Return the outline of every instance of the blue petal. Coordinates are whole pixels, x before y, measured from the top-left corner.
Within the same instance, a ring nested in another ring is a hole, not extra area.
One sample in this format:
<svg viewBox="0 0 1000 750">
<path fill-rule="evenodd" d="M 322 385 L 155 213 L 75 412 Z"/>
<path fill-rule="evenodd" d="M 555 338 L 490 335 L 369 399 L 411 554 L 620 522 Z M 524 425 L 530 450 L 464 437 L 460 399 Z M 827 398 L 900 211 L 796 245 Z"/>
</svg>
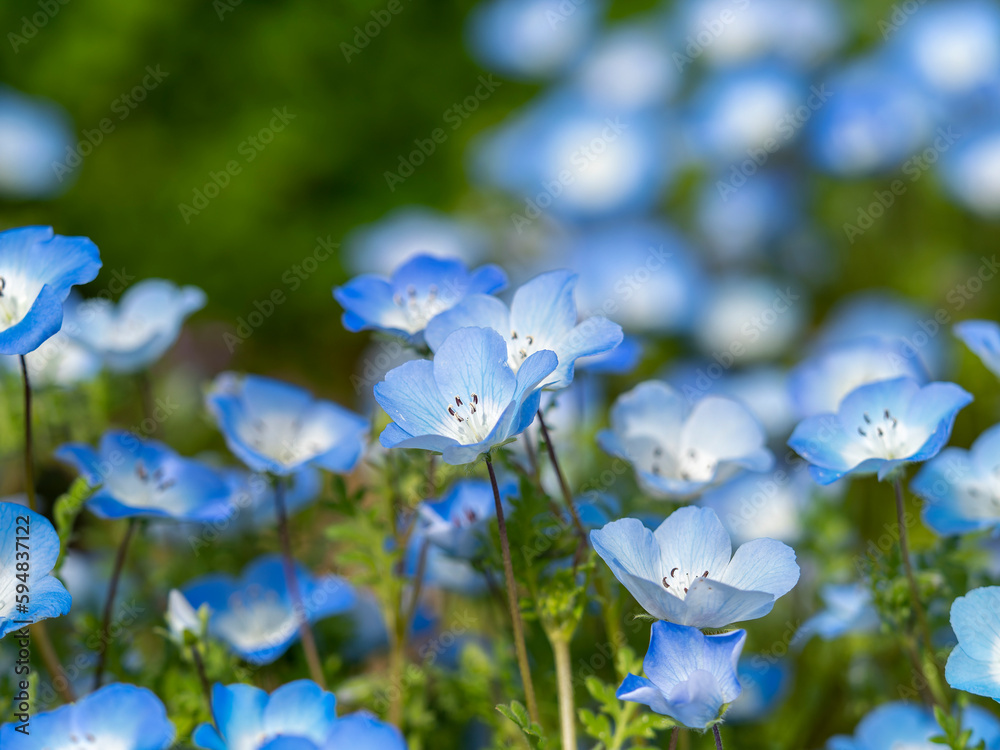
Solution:
<svg viewBox="0 0 1000 750">
<path fill-rule="evenodd" d="M 336 699 L 333 694 L 324 690 L 311 680 L 300 679 L 281 686 L 270 695 L 263 716 L 262 731 L 267 735 L 272 736 L 282 734 L 304 737 L 318 743 L 322 742 L 328 733 L 335 720 Z"/>
<path fill-rule="evenodd" d="M 82 736 L 94 736 L 94 747 L 127 747 L 131 750 L 164 750 L 170 747 L 175 735 L 174 727 L 167 717 L 166 709 L 157 696 L 147 689 L 124 684 L 110 684 L 87 696 L 73 706 L 75 716 L 74 731 Z"/>
<path fill-rule="evenodd" d="M 490 414 L 501 413 L 514 398 L 516 380 L 507 363 L 508 355 L 506 343 L 499 333 L 489 328 L 465 328 L 452 333 L 440 346 L 433 361 L 434 377 L 443 400 L 432 406 L 447 417 L 447 408 L 456 396 L 467 402 L 473 395 L 477 395 L 483 405 L 482 409 Z M 429 394 L 423 397 L 433 403 L 433 395 Z"/>
<path fill-rule="evenodd" d="M 778 597 L 782 596 L 792 589 L 798 581 L 800 573 L 794 550 L 783 543 L 772 539 L 758 539 L 743 544 L 736 552 L 721 578 L 722 582 L 743 590 L 760 591 L 766 592 Z"/>
<path fill-rule="evenodd" d="M 671 709 L 664 695 L 650 680 L 636 676 L 632 674 L 628 674 L 616 692 L 616 697 L 620 700 L 639 703 L 649 706 L 651 710 L 662 715 L 669 715 Z"/>
<path fill-rule="evenodd" d="M 950 653 L 946 666 L 945 678 L 951 687 L 963 691 L 1000 700 L 1000 670 L 995 663 L 975 659 L 965 652 L 960 644 Z"/>
<path fill-rule="evenodd" d="M 663 576 L 659 545 L 651 532 L 638 519 L 626 518 L 609 523 L 603 529 L 591 531 L 590 538 L 597 554 L 603 559 L 617 579 L 623 584 L 648 613 L 661 619 L 667 618 L 680 609 L 676 604 L 668 610 L 668 606 L 680 600 L 663 589 L 661 581 Z"/>
<path fill-rule="evenodd" d="M 449 310 L 440 313 L 429 322 L 424 333 L 426 342 L 432 351 L 437 351 L 449 335 L 460 328 L 473 327 L 492 328 L 505 337 L 510 335 L 511 330 L 508 310 L 505 304 L 495 297 L 479 294 L 467 297 Z"/>
<path fill-rule="evenodd" d="M 666 518 L 656 530 L 654 535 L 660 550 L 659 558 L 664 568 L 679 567 L 682 571 L 696 575 L 704 571 L 709 571 L 709 577 L 718 580 L 729 564 L 732 553 L 730 538 L 714 510 L 689 505 L 679 509 Z"/>
<path fill-rule="evenodd" d="M 398 729 L 391 725 L 383 722 L 366 712 L 359 712 L 341 718 L 335 722 L 327 739 L 326 747 L 361 750 L 363 748 L 376 748 L 380 750 L 406 750 L 406 742 Z"/>
<path fill-rule="evenodd" d="M 516 291 L 511 304 L 510 317 L 511 329 L 523 337 L 530 335 L 537 338 L 543 335 L 550 339 L 557 339 L 571 331 L 577 322 L 577 311 L 574 299 L 574 289 L 578 276 L 566 270 L 558 270 L 542 274 L 524 284 Z"/>
<path fill-rule="evenodd" d="M 1000 587 L 985 587 L 972 590 L 962 597 L 956 599 L 951 608 L 951 624 L 958 639 L 959 647 L 971 657 L 984 662 L 993 662 L 1000 647 Z"/>
<path fill-rule="evenodd" d="M 953 326 L 953 334 L 964 342 L 972 352 L 976 354 L 987 368 L 1000 378 L 1000 325 L 992 321 L 978 320 L 970 320 L 961 322 Z"/>
<path fill-rule="evenodd" d="M 428 360 L 412 360 L 386 373 L 385 380 L 375 385 L 374 395 L 377 402 L 394 421 L 399 429 L 411 436 L 428 435 L 439 435 L 452 436 L 453 432 L 447 410 L 448 404 L 441 393 L 434 375 L 434 364 Z M 390 437 L 395 438 L 397 433 L 390 433 Z M 386 438 L 381 438 L 384 446 Z"/>
<path fill-rule="evenodd" d="M 268 693 L 258 688 L 243 684 L 234 684 L 226 686 L 217 683 L 213 686 L 212 707 L 215 723 L 219 733 L 224 739 L 228 747 L 252 746 L 264 730 L 264 713 L 268 700 Z"/>
</svg>

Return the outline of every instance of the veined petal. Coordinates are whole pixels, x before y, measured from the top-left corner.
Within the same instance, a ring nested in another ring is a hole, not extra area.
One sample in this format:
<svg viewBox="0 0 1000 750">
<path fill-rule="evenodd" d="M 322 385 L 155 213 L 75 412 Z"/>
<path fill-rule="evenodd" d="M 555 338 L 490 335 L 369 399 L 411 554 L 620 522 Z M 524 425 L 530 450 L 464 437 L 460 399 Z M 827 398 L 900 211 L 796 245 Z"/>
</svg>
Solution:
<svg viewBox="0 0 1000 750">
<path fill-rule="evenodd" d="M 729 565 L 720 578 L 721 582 L 742 590 L 767 592 L 776 598 L 782 596 L 792 589 L 798 581 L 800 573 L 794 550 L 782 542 L 771 539 L 757 539 L 747 542 L 738 548 Z"/>
<path fill-rule="evenodd" d="M 424 332 L 425 340 L 432 351 L 437 351 L 450 334 L 461 328 L 470 327 L 492 328 L 507 338 L 511 332 L 508 307 L 498 298 L 483 294 L 475 294 L 467 297 L 450 309 L 440 313 L 429 322 Z"/>
</svg>

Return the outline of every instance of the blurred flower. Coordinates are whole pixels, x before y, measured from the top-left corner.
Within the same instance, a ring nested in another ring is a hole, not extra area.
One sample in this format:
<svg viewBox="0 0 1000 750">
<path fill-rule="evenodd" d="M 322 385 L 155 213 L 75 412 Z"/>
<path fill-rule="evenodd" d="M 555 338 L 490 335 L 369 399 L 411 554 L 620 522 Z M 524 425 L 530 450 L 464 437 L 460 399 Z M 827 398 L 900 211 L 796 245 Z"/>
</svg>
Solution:
<svg viewBox="0 0 1000 750">
<path fill-rule="evenodd" d="M 735 544 L 739 545 L 755 539 L 765 537 L 788 543 L 796 543 L 803 535 L 803 511 L 811 497 L 814 485 L 806 472 L 800 471 L 791 474 L 787 468 L 780 468 L 773 472 L 761 473 L 745 473 L 716 488 L 708 490 L 699 500 L 700 505 L 715 511 Z"/>
<path fill-rule="evenodd" d="M 440 259 L 455 259 L 469 265 L 482 260 L 488 249 L 488 238 L 474 224 L 422 206 L 407 206 L 396 209 L 375 222 L 355 228 L 345 239 L 346 261 L 355 273 L 377 273 L 386 268 L 398 268 L 416 256 L 425 255 Z"/>
<path fill-rule="evenodd" d="M 430 349 L 437 351 L 451 333 L 465 327 L 491 328 L 505 339 L 508 351 L 507 361 L 512 372 L 517 373 L 521 365 L 535 352 L 549 350 L 557 354 L 558 366 L 544 381 L 542 387 L 550 389 L 561 389 L 569 386 L 573 379 L 575 363 L 578 358 L 610 351 L 622 341 L 621 327 L 600 315 L 579 322 L 574 294 L 577 275 L 561 270 L 542 274 L 521 286 L 515 293 L 509 309 L 501 300 L 485 295 L 470 295 L 449 310 L 441 313 L 428 324 L 425 334 Z"/>
<path fill-rule="evenodd" d="M 467 559 L 474 557 L 480 550 L 483 538 L 487 534 L 491 521 L 496 518 L 495 504 L 492 486 L 488 481 L 464 480 L 455 483 L 447 494 L 439 501 L 422 503 L 418 506 L 419 528 L 414 532 L 452 556 Z M 517 491 L 516 483 L 510 482 L 501 487 L 501 499 L 505 500 Z"/>
<path fill-rule="evenodd" d="M 70 388 L 84 382 L 92 381 L 100 372 L 102 363 L 99 357 L 78 343 L 62 329 L 41 344 L 38 348 L 26 355 L 29 380 L 34 389 L 52 387 Z M 3 365 L 12 372 L 20 374 L 20 362 L 17 356 L 2 356 Z"/>
<path fill-rule="evenodd" d="M 209 609 L 209 633 L 223 641 L 240 657 L 254 664 L 269 664 L 282 655 L 299 638 L 299 623 L 286 582 L 282 558 L 277 555 L 265 555 L 251 562 L 243 571 L 239 579 L 223 574 L 210 574 L 189 582 L 180 590 L 193 608 L 198 609 L 205 604 Z M 296 563 L 295 573 L 303 607 L 303 617 L 310 623 L 348 611 L 353 605 L 355 598 L 354 589 L 345 581 L 335 576 L 314 577 L 304 568 Z"/>
<path fill-rule="evenodd" d="M 953 325 L 953 332 L 983 363 L 991 372 L 1000 377 L 1000 325 L 992 321 L 976 320 L 967 320 Z"/>
<path fill-rule="evenodd" d="M 775 357 L 784 352 L 798 335 L 805 324 L 808 302 L 804 299 L 806 291 L 800 286 L 781 285 L 776 281 L 763 277 L 733 275 L 719 280 L 707 294 L 704 311 L 696 322 L 695 337 L 701 349 L 728 367 L 737 361 Z"/>
<path fill-rule="evenodd" d="M 252 470 L 285 476 L 308 464 L 333 472 L 350 472 L 363 454 L 370 425 L 368 420 L 332 402 L 316 399 L 305 389 L 267 377 L 226 372 L 217 376 L 206 397 L 206 403 L 226 441 L 230 450 Z"/>
<path fill-rule="evenodd" d="M 55 450 L 56 457 L 74 467 L 95 491 L 85 505 L 100 518 L 151 517 L 159 516 L 184 520 L 207 521 L 225 518 L 229 513 L 229 488 L 221 475 L 213 469 L 195 460 L 181 456 L 161 442 L 140 440 L 134 433 L 112 429 L 103 435 L 97 450 L 83 443 L 68 443 Z"/>
<path fill-rule="evenodd" d="M 821 587 L 819 594 L 826 608 L 810 617 L 799 629 L 793 639 L 796 644 L 804 645 L 814 634 L 825 640 L 832 640 L 848 634 L 875 632 L 879 625 L 879 617 L 872 602 L 872 595 L 868 586 L 861 584 L 827 584 Z"/>
<path fill-rule="evenodd" d="M 398 730 L 366 714 L 360 713 L 339 718 L 335 716 L 336 702 L 334 694 L 324 690 L 312 681 L 302 679 L 285 684 L 269 695 L 261 689 L 245 684 L 222 685 L 218 683 L 213 686 L 212 697 L 213 724 L 201 724 L 195 731 L 193 739 L 197 746 L 209 750 L 335 750 L 339 748 L 378 748 L 382 750 L 405 750 L 406 744 Z"/>
<path fill-rule="evenodd" d="M 767 655 L 744 656 L 739 662 L 737 672 L 742 692 L 726 712 L 725 718 L 728 723 L 745 723 L 761 721 L 774 710 L 787 693 L 791 680 L 791 674 L 787 664 L 775 660 L 775 656 Z"/>
<path fill-rule="evenodd" d="M 705 290 L 704 275 L 691 248 L 680 234 L 662 222 L 643 220 L 610 223 L 591 226 L 575 235 L 568 244 L 560 262 L 579 273 L 577 296 L 581 310 L 611 317 L 629 332 L 670 332 L 686 330 L 698 315 Z"/>
<path fill-rule="evenodd" d="M 911 484 L 912 491 L 923 500 L 922 514 L 925 524 L 941 535 L 961 534 L 1000 526 L 1000 425 L 994 425 L 979 436 L 968 451 L 955 447 L 947 448 L 923 466 Z"/>
<path fill-rule="evenodd" d="M 379 438 L 385 448 L 417 448 L 441 453 L 446 463 L 456 465 L 473 462 L 480 455 L 518 435 L 533 421 L 540 399 L 539 385 L 557 368 L 557 355 L 549 350 L 536 351 L 521 364 L 515 376 L 509 365 L 507 344 L 500 334 L 490 328 L 463 328 L 452 333 L 438 348 L 434 360 L 418 360 L 406 363 L 388 373 L 385 380 L 375 386 L 375 399 L 394 421 L 387 426 Z"/>
<path fill-rule="evenodd" d="M 19 199 L 40 199 L 52 197 L 70 183 L 64 181 L 64 174 L 72 170 L 64 165 L 62 174 L 56 168 L 75 147 L 73 124 L 65 111 L 52 101 L 27 96 L 9 87 L 0 85 L 0 195 Z"/>
<path fill-rule="evenodd" d="M 848 474 L 877 472 L 880 481 L 905 463 L 926 461 L 936 455 L 947 442 L 957 413 L 974 399 L 956 384 L 935 382 L 924 386 L 909 378 L 898 378 L 860 386 L 843 399 L 837 412 L 808 417 L 796 427 L 787 444 L 812 464 L 809 469 L 814 479 L 821 484 L 829 484 Z"/>
<path fill-rule="evenodd" d="M 343 324 L 348 331 L 377 330 L 402 337 L 414 344 L 422 343 L 424 329 L 435 316 L 459 303 L 468 294 L 491 294 L 500 290 L 507 284 L 506 274 L 496 265 L 485 265 L 471 273 L 462 262 L 451 259 L 440 259 L 425 255 L 417 255 L 396 269 L 390 278 L 374 274 L 365 274 L 356 277 L 343 286 L 334 288 L 334 296 L 344 309 Z"/>
<path fill-rule="evenodd" d="M 592 0 L 581 3 L 567 3 L 560 0 L 483 0 L 469 16 L 467 23 L 467 41 L 470 52 L 485 68 L 516 78 L 541 78 L 553 76 L 565 70 L 580 56 L 596 34 L 605 6 L 603 0 Z"/>
<path fill-rule="evenodd" d="M 652 625 L 649 649 L 643 660 L 644 679 L 629 673 L 616 693 L 618 699 L 645 704 L 656 713 L 668 716 L 685 727 L 703 729 L 718 722 L 726 705 L 733 702 L 742 692 L 737 675 L 737 663 L 746 640 L 746 631 L 738 630 L 722 635 L 704 635 L 698 629 L 665 622 L 657 622 Z"/>
<path fill-rule="evenodd" d="M 30 735 L 16 730 L 17 723 L 4 724 L 0 729 L 0 741 L 3 747 L 24 750 L 62 750 L 70 748 L 92 747 L 102 750 L 167 750 L 173 746 L 176 731 L 161 700 L 149 689 L 118 683 L 108 685 L 70 704 L 64 705 L 52 711 L 31 716 Z"/>
<path fill-rule="evenodd" d="M 51 227 L 29 226 L 0 232 L 0 354 L 21 355 L 35 350 L 46 340 L 59 331 L 63 322 L 63 305 L 73 286 L 86 283 L 95 279 L 101 266 L 98 248 L 88 238 L 56 236 Z"/>
<path fill-rule="evenodd" d="M 956 599 L 951 608 L 951 625 L 958 639 L 958 644 L 949 656 L 946 667 L 946 679 L 952 688 L 1000 700 L 1000 616 L 1000 586 L 975 589 Z M 1000 725 L 994 730 L 997 735 L 996 745 L 1000 747 Z"/>
<path fill-rule="evenodd" d="M 634 518 L 621 519 L 589 534 L 595 550 L 645 610 L 658 619 L 699 628 L 723 628 L 735 623 L 762 617 L 771 611 L 776 600 L 794 587 L 800 576 L 793 549 L 773 539 L 757 539 L 740 546 L 734 556 L 729 536 L 713 509 L 688 506 L 673 512 L 654 532 Z"/>
<path fill-rule="evenodd" d="M 820 169 L 837 175 L 854 177 L 874 174 L 894 169 L 922 148 L 932 133 L 933 124 L 928 102 L 912 79 L 882 56 L 855 61 L 831 77 L 827 86 L 833 94 L 817 112 L 809 127 L 809 150 L 814 162 Z"/>
<path fill-rule="evenodd" d="M 169 281 L 158 279 L 146 279 L 129 288 L 122 296 L 117 306 L 106 298 L 89 299 L 67 308 L 65 330 L 77 341 L 99 355 L 111 371 L 130 373 L 147 368 L 160 358 L 176 341 L 186 317 L 203 307 L 206 301 L 205 292 L 194 286 L 177 287 Z"/>
<path fill-rule="evenodd" d="M 958 203 L 987 218 L 996 218 L 1000 213 L 1000 140 L 1000 129 L 988 129 L 966 137 L 947 152 L 942 154 L 939 166 L 940 175 L 945 188 Z"/>
<path fill-rule="evenodd" d="M 189 633 L 197 638 L 201 636 L 203 628 L 198 611 L 194 609 L 184 595 L 178 589 L 172 589 L 168 596 L 168 606 L 165 617 L 172 639 L 182 648 L 185 644 L 185 634 Z"/>
<path fill-rule="evenodd" d="M 817 352 L 794 368 L 789 375 L 789 389 L 799 417 L 836 412 L 845 396 L 861 385 L 905 376 L 919 383 L 927 382 L 927 374 L 919 357 L 901 341 L 877 338 L 860 338 L 820 348 Z"/>
<path fill-rule="evenodd" d="M 631 462 L 636 470 L 638 481 L 645 491 L 661 497 L 683 497 L 692 495 L 733 475 L 741 468 L 757 471 L 769 470 L 774 458 L 765 447 L 766 435 L 756 419 L 737 401 L 709 395 L 691 406 L 678 392 L 663 382 L 647 381 L 617 399 L 611 411 L 611 430 L 604 430 L 597 437 L 604 450 Z"/>
<path fill-rule="evenodd" d="M 230 505 L 240 510 L 239 520 L 246 518 L 250 524 L 258 526 L 268 526 L 276 524 L 275 485 L 267 480 L 266 476 L 236 468 L 222 471 L 231 492 Z M 283 499 L 287 515 L 290 517 L 310 504 L 317 498 L 322 488 L 322 478 L 319 470 L 311 466 L 304 466 L 286 477 L 283 492 Z"/>
<path fill-rule="evenodd" d="M 71 606 L 71 596 L 60 581 L 49 574 L 55 566 L 60 550 L 60 542 L 54 527 L 44 516 L 21 505 L 7 502 L 0 502 L 0 533 L 5 541 L 0 547 L 0 639 L 26 626 L 21 621 L 34 622 L 67 614 Z M 18 590 L 19 584 L 26 584 L 26 589 Z"/>
<path fill-rule="evenodd" d="M 882 704 L 871 711 L 859 723 L 852 738 L 840 735 L 830 739 L 827 745 L 828 750 L 885 750 L 889 748 L 936 748 L 931 738 L 942 736 L 942 731 L 931 709 L 915 704 L 899 701 Z M 986 750 L 998 750 L 1000 746 L 1000 723 L 988 712 L 977 706 L 970 706 L 962 712 L 962 727 L 973 730 L 969 742 L 973 746 L 984 740 Z"/>
</svg>

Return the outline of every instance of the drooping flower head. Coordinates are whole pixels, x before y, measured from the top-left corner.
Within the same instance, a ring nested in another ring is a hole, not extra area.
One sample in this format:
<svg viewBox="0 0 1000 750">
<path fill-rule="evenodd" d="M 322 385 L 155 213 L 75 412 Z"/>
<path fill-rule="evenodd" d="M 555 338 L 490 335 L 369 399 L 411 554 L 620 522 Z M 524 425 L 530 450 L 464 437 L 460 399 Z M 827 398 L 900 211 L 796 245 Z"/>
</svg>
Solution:
<svg viewBox="0 0 1000 750">
<path fill-rule="evenodd" d="M 652 626 L 649 649 L 643 660 L 644 679 L 629 673 L 615 695 L 621 700 L 642 703 L 657 713 L 670 717 L 685 727 L 703 729 L 719 722 L 725 706 L 737 698 L 742 691 L 737 674 L 737 664 L 746 639 L 746 631 L 738 630 L 721 635 L 706 636 L 697 628 L 656 621 Z"/>
<path fill-rule="evenodd" d="M 284 477 L 305 465 L 314 465 L 332 472 L 350 472 L 363 454 L 370 425 L 366 419 L 332 402 L 316 399 L 305 389 L 266 377 L 225 372 L 217 376 L 206 398 L 207 405 L 232 452 L 252 470 Z"/>
<path fill-rule="evenodd" d="M 324 690 L 312 681 L 302 679 L 285 684 L 269 695 L 261 689 L 246 684 L 214 685 L 212 692 L 213 724 L 204 723 L 196 729 L 193 739 L 196 745 L 207 750 L 334 750 L 341 748 L 377 748 L 381 750 L 405 750 L 406 744 L 399 730 L 367 714 L 359 713 L 340 718 L 336 717 L 336 700 L 334 694 Z"/>
<path fill-rule="evenodd" d="M 97 451 L 87 444 L 71 443 L 61 446 L 55 453 L 56 457 L 76 468 L 92 487 L 99 488 L 87 501 L 87 507 L 96 515 L 103 518 L 149 517 L 168 517 L 185 520 L 206 521 L 224 518 L 229 514 L 230 489 L 220 473 L 199 461 L 181 456 L 160 442 L 142 440 L 129 431 L 110 430 L 102 437 Z"/>
<path fill-rule="evenodd" d="M 484 295 L 470 295 L 451 309 L 438 315 L 428 326 L 425 335 L 430 348 L 436 351 L 452 332 L 464 327 L 492 328 L 504 338 L 507 345 L 509 366 L 515 374 L 523 362 L 536 351 L 549 350 L 556 353 L 559 363 L 557 369 L 544 380 L 543 387 L 553 389 L 566 388 L 572 381 L 577 358 L 603 353 L 612 349 L 622 341 L 622 328 L 601 315 L 579 322 L 574 296 L 577 276 L 567 271 L 552 271 L 538 276 L 517 289 L 509 309 L 500 299 Z"/>
<path fill-rule="evenodd" d="M 434 360 L 413 360 L 389 372 L 385 380 L 375 385 L 375 398 L 393 420 L 379 437 L 384 447 L 417 448 L 441 453 L 445 462 L 454 465 L 473 462 L 480 455 L 518 435 L 533 421 L 541 395 L 539 385 L 557 368 L 558 356 L 550 350 L 535 351 L 522 362 L 515 375 L 508 362 L 508 347 L 503 337 L 493 329 L 472 327 L 456 330 L 438 348 Z"/>
<path fill-rule="evenodd" d="M 161 700 L 148 689 L 120 683 L 108 685 L 82 698 L 74 703 L 61 706 L 52 711 L 31 716 L 29 734 L 17 731 L 15 723 L 4 724 L 0 729 L 0 745 L 19 750 L 91 750 L 166 750 L 174 745 L 175 729 Z"/>
<path fill-rule="evenodd" d="M 976 355 L 991 372 L 1000 377 L 1000 325 L 992 321 L 978 320 L 968 320 L 956 324 L 953 328 L 953 333 Z"/>
<path fill-rule="evenodd" d="M 265 555 L 248 564 L 239 579 L 223 574 L 210 574 L 190 582 L 180 590 L 194 610 L 206 604 L 209 609 L 209 633 L 223 641 L 239 656 L 254 664 L 268 664 L 280 657 L 299 637 L 299 623 L 287 585 L 282 558 L 278 555 Z M 311 623 L 349 610 L 354 603 L 355 595 L 351 585 L 336 576 L 315 577 L 297 563 L 295 571 L 305 619 Z"/>
<path fill-rule="evenodd" d="M 348 331 L 376 330 L 402 337 L 415 344 L 421 344 L 426 325 L 438 314 L 449 309 L 469 294 L 491 294 L 501 290 L 507 283 L 506 274 L 496 265 L 485 265 L 471 272 L 461 261 L 420 255 L 404 263 L 388 278 L 373 274 L 361 274 L 342 286 L 334 289 L 333 295 L 344 309 L 343 324 Z"/>
<path fill-rule="evenodd" d="M 729 535 L 712 509 L 688 506 L 675 511 L 653 532 L 635 518 L 620 519 L 590 533 L 594 549 L 647 613 L 658 619 L 700 628 L 723 628 L 735 623 L 762 617 L 771 611 L 776 600 L 793 588 L 800 576 L 793 549 L 773 539 L 758 539 L 742 545 L 733 554 Z"/>
<path fill-rule="evenodd" d="M 877 472 L 880 480 L 905 463 L 925 461 L 936 455 L 947 442 L 958 411 L 972 402 L 972 396 L 956 384 L 936 382 L 922 387 L 911 378 L 897 378 L 860 386 L 844 398 L 837 412 L 809 417 L 797 426 L 787 443 L 810 463 L 810 473 L 820 484 L 829 484 L 848 474 Z"/>
<path fill-rule="evenodd" d="M 949 656 L 946 667 L 946 680 L 954 688 L 1000 701 L 1000 587 L 993 586 L 974 589 L 964 596 L 956 599 L 951 610 L 951 624 L 959 643 Z"/>
<path fill-rule="evenodd" d="M 60 550 L 60 541 L 54 528 L 45 517 L 19 504 L 0 501 L 0 639 L 26 626 L 18 621 L 34 622 L 66 614 L 70 611 L 71 597 L 61 582 L 49 574 L 55 566 Z M 18 585 L 27 583 L 27 593 L 18 591 Z"/>
<path fill-rule="evenodd" d="M 925 524 L 941 535 L 963 534 L 1000 525 L 1000 425 L 995 425 L 980 435 L 969 450 L 953 447 L 946 448 L 922 467 L 911 484 L 912 491 L 924 501 L 922 513 Z"/>
<path fill-rule="evenodd" d="M 707 396 L 691 406 L 682 395 L 665 383 L 649 380 L 618 398 L 611 412 L 611 430 L 602 431 L 597 438 L 607 452 L 625 459 L 633 464 L 640 484 L 647 492 L 662 497 L 684 497 L 692 495 L 731 476 L 741 468 L 757 471 L 769 470 L 774 456 L 765 448 L 766 436 L 758 421 L 739 402 L 716 396 Z"/>
<path fill-rule="evenodd" d="M 902 701 L 882 704 L 870 712 L 860 721 L 852 737 L 839 735 L 831 738 L 827 745 L 828 750 L 884 750 L 888 748 L 904 750 L 935 750 L 941 746 L 930 739 L 942 735 L 942 730 L 931 710 L 923 706 Z M 972 729 L 969 746 L 975 747 L 984 740 L 986 750 L 998 750 L 1000 746 L 1000 723 L 988 712 L 977 706 L 969 706 L 962 713 L 963 728 Z"/>
<path fill-rule="evenodd" d="M 63 306 L 73 286 L 87 283 L 95 279 L 101 266 L 98 248 L 86 237 L 67 237 L 56 235 L 51 227 L 30 226 L 0 232 L 0 354 L 23 355 L 35 350 L 47 339 L 59 331 L 63 322 Z"/>
<path fill-rule="evenodd" d="M 178 287 L 169 281 L 158 279 L 148 279 L 137 283 L 125 291 L 117 305 L 105 298 L 96 298 L 83 301 L 67 310 L 66 330 L 75 339 L 100 356 L 111 371 L 129 373 L 149 367 L 165 353 L 175 342 L 187 317 L 204 306 L 207 298 L 202 290 L 193 286 Z"/>
</svg>

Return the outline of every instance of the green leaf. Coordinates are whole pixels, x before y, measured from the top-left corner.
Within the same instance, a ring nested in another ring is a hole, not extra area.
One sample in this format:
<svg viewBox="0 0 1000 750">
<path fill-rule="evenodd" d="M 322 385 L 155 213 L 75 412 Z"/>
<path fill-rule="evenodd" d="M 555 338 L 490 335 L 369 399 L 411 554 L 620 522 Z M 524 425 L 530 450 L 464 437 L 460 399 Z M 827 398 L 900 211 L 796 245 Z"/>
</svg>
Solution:
<svg viewBox="0 0 1000 750">
<path fill-rule="evenodd" d="M 80 477 L 75 480 L 67 492 L 58 498 L 54 505 L 54 517 L 56 529 L 60 540 L 60 564 L 64 557 L 75 521 L 86 502 L 100 486 L 92 487 L 86 479 Z"/>
</svg>

